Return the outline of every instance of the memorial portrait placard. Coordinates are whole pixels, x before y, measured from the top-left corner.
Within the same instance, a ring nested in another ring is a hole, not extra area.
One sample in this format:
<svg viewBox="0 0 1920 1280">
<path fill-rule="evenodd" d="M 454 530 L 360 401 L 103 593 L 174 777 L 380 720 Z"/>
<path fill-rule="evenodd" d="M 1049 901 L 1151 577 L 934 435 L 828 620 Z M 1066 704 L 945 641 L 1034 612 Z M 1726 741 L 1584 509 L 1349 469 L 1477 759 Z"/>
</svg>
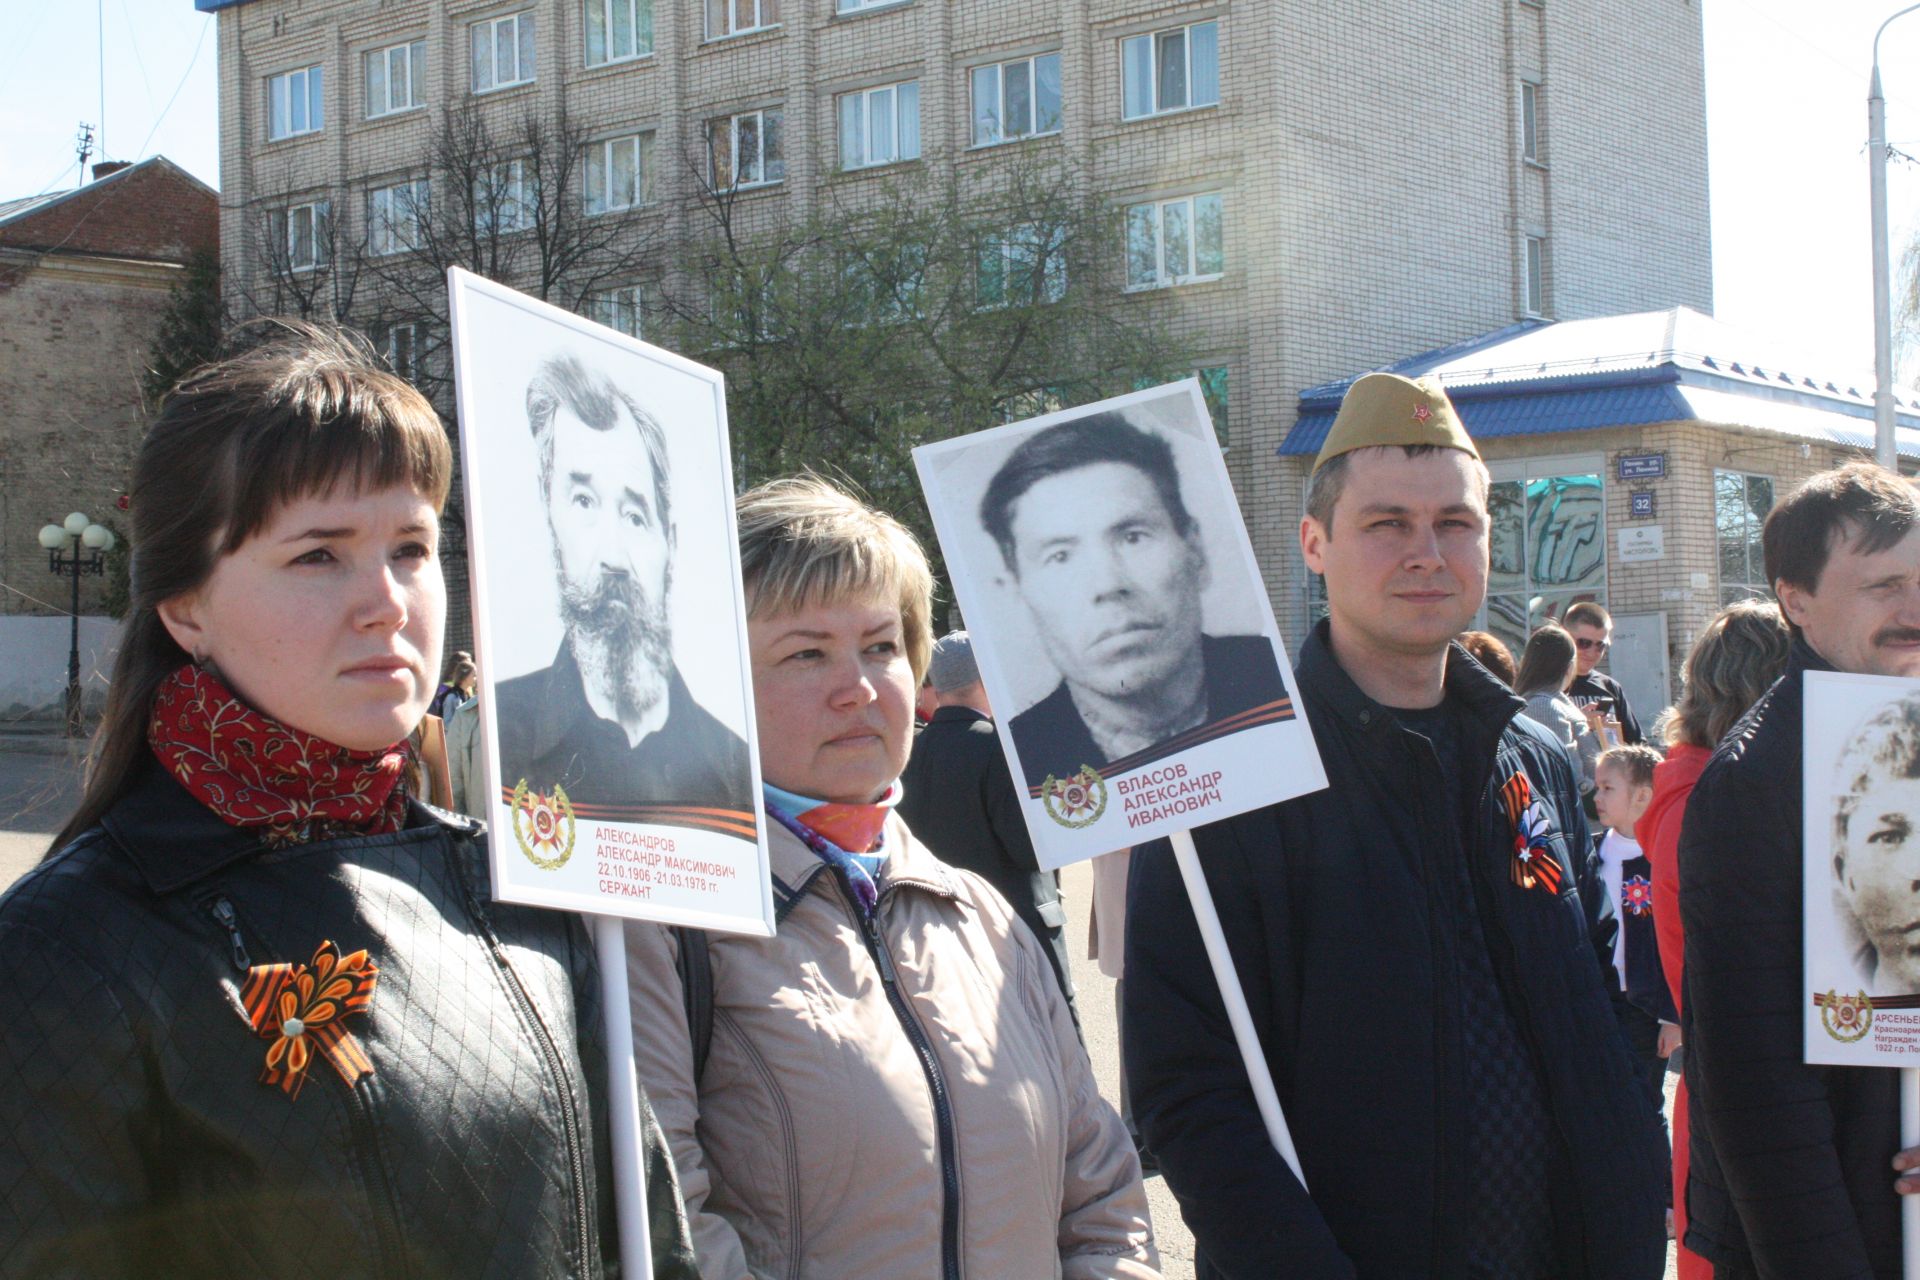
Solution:
<svg viewBox="0 0 1920 1280">
<path fill-rule="evenodd" d="M 1300 713 L 1286 654 L 1197 381 L 1188 380 L 918 448 L 914 456 L 955 591 L 967 625 L 1040 864 L 1052 869 L 1321 788 L 1327 785 L 1308 723 Z"/>
<path fill-rule="evenodd" d="M 1804 1020 L 1805 1061 L 1820 1064 L 1920 1067 L 1920 873 L 1920 679 L 1808 671 L 1805 675 L 1803 748 Z"/>
<path fill-rule="evenodd" d="M 771 934 L 773 908 L 759 796 L 755 727 L 722 378 L 717 372 L 456 268 L 448 274 L 494 889 L 500 900 L 715 929 Z"/>
</svg>

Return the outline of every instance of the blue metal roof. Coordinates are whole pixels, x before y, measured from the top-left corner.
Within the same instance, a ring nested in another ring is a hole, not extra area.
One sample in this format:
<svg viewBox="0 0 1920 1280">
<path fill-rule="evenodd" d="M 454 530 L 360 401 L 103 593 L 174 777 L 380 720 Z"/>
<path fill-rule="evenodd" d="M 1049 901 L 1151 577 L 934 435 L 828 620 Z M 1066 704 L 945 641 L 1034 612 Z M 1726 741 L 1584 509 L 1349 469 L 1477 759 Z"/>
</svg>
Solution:
<svg viewBox="0 0 1920 1280">
<path fill-rule="evenodd" d="M 1567 322 L 1525 321 L 1384 366 L 1387 372 L 1440 378 L 1470 434 L 1477 438 L 1551 434 L 1595 428 L 1689 421 L 1748 427 L 1834 443 L 1871 446 L 1873 433 L 1872 378 L 1837 380 L 1813 375 L 1805 360 L 1759 342 L 1687 307 Z M 1277 450 L 1282 455 L 1316 454 L 1355 375 L 1308 389 L 1300 395 L 1300 416 Z M 1920 457 L 1920 398 L 1911 389 L 1896 388 L 1896 445 L 1903 456 Z"/>
<path fill-rule="evenodd" d="M 194 0 L 196 10 L 203 12 L 212 12 L 253 2 L 250 0 Z"/>
</svg>

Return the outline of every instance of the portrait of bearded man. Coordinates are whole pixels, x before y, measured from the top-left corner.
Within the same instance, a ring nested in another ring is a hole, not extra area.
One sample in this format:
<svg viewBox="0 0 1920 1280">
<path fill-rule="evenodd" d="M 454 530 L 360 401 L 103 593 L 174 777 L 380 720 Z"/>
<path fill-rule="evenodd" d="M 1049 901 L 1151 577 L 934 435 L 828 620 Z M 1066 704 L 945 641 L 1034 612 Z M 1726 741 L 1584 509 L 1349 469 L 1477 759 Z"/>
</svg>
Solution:
<svg viewBox="0 0 1920 1280">
<path fill-rule="evenodd" d="M 538 493 L 550 536 L 564 637 L 550 666 L 504 681 L 497 689 L 503 786 L 550 793 L 559 786 L 582 816 L 637 821 L 658 807 L 700 806 L 752 812 L 751 772 L 744 741 L 694 699 L 674 660 L 670 605 L 676 544 L 667 444 L 660 424 L 606 375 L 565 354 L 544 361 L 527 387 L 525 412 L 538 452 Z"/>
</svg>

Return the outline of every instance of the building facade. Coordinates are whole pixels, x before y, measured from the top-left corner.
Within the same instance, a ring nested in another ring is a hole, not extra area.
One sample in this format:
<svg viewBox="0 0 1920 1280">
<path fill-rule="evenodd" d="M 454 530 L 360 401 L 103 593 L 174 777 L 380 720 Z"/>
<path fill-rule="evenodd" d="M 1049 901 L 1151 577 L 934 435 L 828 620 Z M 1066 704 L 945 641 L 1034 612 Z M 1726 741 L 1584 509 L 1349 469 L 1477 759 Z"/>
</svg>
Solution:
<svg viewBox="0 0 1920 1280">
<path fill-rule="evenodd" d="M 215 192 L 161 156 L 130 166 L 99 166 L 96 180 L 75 190 L 0 201 L 0 579 L 11 588 L 0 593 L 0 651 L 20 658 L 0 668 L 0 718 L 57 704 L 67 679 L 69 584 L 51 573 L 37 532 L 77 510 L 126 533 L 118 501 L 129 489 L 131 465 L 145 416 L 142 382 L 160 318 L 191 254 L 216 245 L 218 210 Z M 82 580 L 83 654 L 93 692 L 115 628 L 103 615 L 104 576 Z"/>
<path fill-rule="evenodd" d="M 747 229 L 837 206 L 907 165 L 956 175 L 1040 157 L 1058 163 L 1119 210 L 1117 306 L 1147 308 L 1198 351 L 1211 390 L 1226 403 L 1229 467 L 1283 627 L 1303 624 L 1309 608 L 1297 548 L 1303 464 L 1278 449 L 1297 417 L 1302 389 L 1532 316 L 1562 318 L 1711 304 L 1702 31 L 1698 0 L 1602 0 L 1570 8 L 1538 0 L 1398 0 L 1325 7 L 1246 0 L 1063 0 L 1037 5 L 965 0 L 196 0 L 220 15 L 223 259 L 230 288 L 284 304 L 273 284 L 341 297 L 363 287 L 328 265 L 328 243 L 404 251 L 408 201 L 435 181 L 435 148 L 450 119 L 479 116 L 498 129 L 564 112 L 589 160 L 580 175 L 590 204 L 641 210 L 632 234 L 668 246 L 694 233 L 699 183 L 724 173 Z M 647 271 L 582 300 L 582 310 L 619 323 L 643 313 Z M 413 319 L 392 315 L 371 327 L 397 362 L 424 348 Z"/>
</svg>

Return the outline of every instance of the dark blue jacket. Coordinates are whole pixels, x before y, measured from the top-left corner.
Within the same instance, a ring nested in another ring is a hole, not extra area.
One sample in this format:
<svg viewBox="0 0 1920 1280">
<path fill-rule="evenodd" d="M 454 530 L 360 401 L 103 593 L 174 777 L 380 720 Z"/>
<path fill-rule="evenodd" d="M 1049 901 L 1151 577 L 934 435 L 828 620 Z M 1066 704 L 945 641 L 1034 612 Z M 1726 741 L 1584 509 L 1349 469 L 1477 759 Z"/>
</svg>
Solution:
<svg viewBox="0 0 1920 1280">
<path fill-rule="evenodd" d="M 1769 1280 L 1895 1278 L 1902 1275 L 1901 1210 L 1890 1162 L 1899 1146 L 1898 1072 L 1893 1069 L 1806 1065 L 1803 1061 L 1803 679 L 1806 671 L 1834 669 L 1801 640 L 1795 642 L 1785 674 L 1720 744 L 1687 802 L 1677 856 L 1686 939 L 1682 1008 L 1691 1133 L 1687 1245 L 1704 1256 Z"/>
<path fill-rule="evenodd" d="M 1652 907 L 1652 893 L 1673 893 L 1673 885 L 1655 885 L 1649 859 L 1643 854 L 1622 862 L 1622 901 L 1613 904 L 1620 931 L 1624 932 L 1626 980 L 1622 988 L 1608 954 L 1606 972 L 1620 996 L 1656 1020 L 1678 1025 L 1680 1019 L 1662 970 Z M 1602 858 L 1599 851 L 1606 832 L 1595 835 L 1589 860 L 1588 877 L 1597 885 L 1601 883 Z M 1632 897 L 1632 887 L 1637 879 L 1644 896 Z"/>
<path fill-rule="evenodd" d="M 1302 646 L 1295 680 L 1332 787 L 1194 831 L 1195 841 L 1301 1161 L 1311 1197 L 1268 1144 L 1174 861 L 1164 843 L 1136 852 L 1130 879 L 1124 1046 L 1137 1120 L 1206 1258 L 1228 1278 L 1463 1277 L 1468 1112 L 1451 894 L 1429 886 L 1454 867 L 1456 841 L 1440 838 L 1442 772 L 1430 744 L 1363 693 L 1334 661 L 1323 622 Z M 1568 1280 L 1658 1280 L 1664 1263 L 1664 1160 L 1657 1119 L 1645 1105 L 1601 977 L 1599 952 L 1610 955 L 1613 921 L 1598 893 L 1580 885 L 1590 840 L 1569 764 L 1559 745 L 1514 720 L 1524 704 L 1456 645 L 1447 664 L 1447 696 L 1466 710 L 1461 744 L 1470 769 L 1488 778 L 1474 817 L 1484 834 L 1469 850 L 1473 888 L 1496 971 L 1539 1069 L 1566 1155 L 1555 1225 Z M 1549 812 L 1552 851 L 1563 871 L 1558 895 L 1511 880 L 1511 830 L 1497 788 L 1522 771 Z"/>
</svg>

